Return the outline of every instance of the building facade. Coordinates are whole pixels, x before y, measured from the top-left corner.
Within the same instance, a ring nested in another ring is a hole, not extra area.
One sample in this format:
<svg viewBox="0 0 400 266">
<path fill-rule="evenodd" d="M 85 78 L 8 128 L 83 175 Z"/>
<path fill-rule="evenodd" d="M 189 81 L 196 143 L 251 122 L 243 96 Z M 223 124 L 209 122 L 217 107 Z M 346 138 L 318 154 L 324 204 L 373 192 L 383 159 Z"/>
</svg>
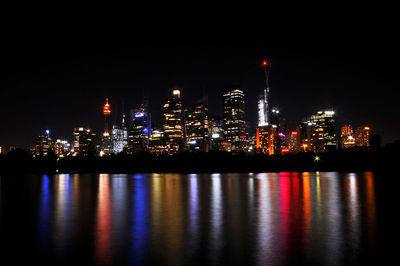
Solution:
<svg viewBox="0 0 400 266">
<path fill-rule="evenodd" d="M 224 103 L 224 140 L 231 144 L 232 151 L 246 151 L 247 145 L 247 134 L 246 130 L 245 109 L 245 95 L 243 90 L 239 88 L 230 88 L 225 91 L 223 95 Z"/>
<path fill-rule="evenodd" d="M 184 146 L 184 135 L 183 118 L 183 114 L 181 98 L 181 92 L 178 88 L 172 91 L 172 96 L 168 97 L 163 107 L 163 130 L 167 148 L 167 154 L 173 154 L 183 150 Z"/>
<path fill-rule="evenodd" d="M 330 150 L 334 150 L 337 148 L 336 125 L 335 111 L 318 111 L 317 114 L 312 115 L 310 118 L 310 122 L 317 128 L 322 128 L 324 136 L 324 142 L 325 150 L 329 151 Z M 321 131 L 321 129 L 317 129 L 319 130 L 316 130 L 315 134 L 319 134 Z"/>
<path fill-rule="evenodd" d="M 204 152 L 208 152 L 210 145 L 209 130 L 208 107 L 204 104 L 194 104 L 188 106 L 184 108 L 185 132 L 186 144 L 190 151 Z"/>
</svg>

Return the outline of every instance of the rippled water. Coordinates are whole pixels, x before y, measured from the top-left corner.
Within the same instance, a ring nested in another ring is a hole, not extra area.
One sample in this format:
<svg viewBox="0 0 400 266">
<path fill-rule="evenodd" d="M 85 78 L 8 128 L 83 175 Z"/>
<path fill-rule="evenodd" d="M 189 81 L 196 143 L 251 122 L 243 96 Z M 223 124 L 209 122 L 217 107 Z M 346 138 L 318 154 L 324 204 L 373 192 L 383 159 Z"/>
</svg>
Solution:
<svg viewBox="0 0 400 266">
<path fill-rule="evenodd" d="M 90 264 L 106 265 L 110 264 L 199 265 L 209 264 L 250 265 L 278 265 L 301 264 L 314 265 L 375 264 L 378 260 L 383 264 L 391 263 L 390 236 L 384 226 L 391 227 L 390 218 L 378 213 L 380 207 L 387 203 L 381 194 L 382 201 L 377 200 L 376 176 L 369 172 L 359 174 L 321 173 L 205 174 L 125 174 L 75 175 L 63 174 L 52 176 L 0 177 L 0 208 L 2 259 L 11 258 L 17 262 L 27 259 L 32 262 L 39 262 L 53 265 Z"/>
</svg>

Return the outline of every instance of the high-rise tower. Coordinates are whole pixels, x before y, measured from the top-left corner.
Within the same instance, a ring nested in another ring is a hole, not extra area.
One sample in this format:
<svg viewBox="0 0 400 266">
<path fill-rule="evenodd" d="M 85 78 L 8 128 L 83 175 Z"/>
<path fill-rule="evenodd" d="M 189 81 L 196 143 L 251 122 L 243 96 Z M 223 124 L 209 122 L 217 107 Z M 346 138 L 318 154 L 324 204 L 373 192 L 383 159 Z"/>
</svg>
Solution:
<svg viewBox="0 0 400 266">
<path fill-rule="evenodd" d="M 245 116 L 245 96 L 244 91 L 240 88 L 234 87 L 226 89 L 223 95 L 224 101 L 224 139 L 232 145 L 231 151 L 244 151 L 246 147 L 247 140 L 247 136 Z"/>
<path fill-rule="evenodd" d="M 264 68 L 265 76 L 265 87 L 263 91 L 263 92 L 258 95 L 258 127 L 268 126 L 271 122 L 270 113 L 271 110 L 270 101 L 269 89 L 270 90 L 268 81 L 271 64 L 270 64 L 269 60 L 264 60 L 262 64 Z"/>
<path fill-rule="evenodd" d="M 110 154 L 111 150 L 111 139 L 109 131 L 109 119 L 111 112 L 110 106 L 108 102 L 108 98 L 106 98 L 106 102 L 104 106 L 103 105 L 103 110 L 105 121 L 105 126 L 102 140 L 101 147 L 101 151 L 105 154 Z"/>
<path fill-rule="evenodd" d="M 103 107 L 103 111 L 105 119 L 105 126 L 103 136 L 109 136 L 109 119 L 111 112 L 110 106 L 108 102 L 108 98 L 106 98 L 106 102 L 104 106 Z"/>
<path fill-rule="evenodd" d="M 168 151 L 167 153 L 171 154 L 175 153 L 179 151 L 183 148 L 184 141 L 183 122 L 183 114 L 181 98 L 181 91 L 178 89 L 174 89 L 172 92 L 172 96 L 168 97 L 163 107 L 163 117 L 164 119 L 163 124 L 164 134 L 166 141 Z"/>
</svg>

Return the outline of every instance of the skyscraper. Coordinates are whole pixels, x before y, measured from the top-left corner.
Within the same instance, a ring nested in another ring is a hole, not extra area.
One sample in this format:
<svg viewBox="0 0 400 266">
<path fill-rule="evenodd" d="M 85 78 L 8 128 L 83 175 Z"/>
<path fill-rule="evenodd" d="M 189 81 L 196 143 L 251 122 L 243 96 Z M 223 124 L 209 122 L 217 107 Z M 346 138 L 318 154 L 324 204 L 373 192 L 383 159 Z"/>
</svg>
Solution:
<svg viewBox="0 0 400 266">
<path fill-rule="evenodd" d="M 326 150 L 335 150 L 337 145 L 336 134 L 335 112 L 333 111 L 318 111 L 317 114 L 312 115 L 310 119 L 310 122 L 315 125 L 316 128 L 322 128 L 324 133 L 324 145 Z M 319 130 L 318 133 L 321 133 L 321 130 Z"/>
<path fill-rule="evenodd" d="M 277 144 L 278 142 L 277 135 L 278 137 L 277 131 L 277 127 L 272 125 L 267 125 L 269 126 L 258 127 L 256 133 L 256 148 L 258 153 L 268 154 L 269 155 L 273 155 L 277 153 L 277 148 L 278 148 Z"/>
<path fill-rule="evenodd" d="M 370 127 L 368 126 L 361 126 L 356 128 L 355 139 L 356 146 L 363 147 L 369 147 L 370 145 Z"/>
<path fill-rule="evenodd" d="M 191 151 L 196 151 L 207 152 L 209 149 L 209 128 L 208 111 L 208 107 L 204 104 L 200 103 L 196 104 L 190 105 L 184 108 L 185 126 L 185 131 L 186 141 L 187 145 Z"/>
<path fill-rule="evenodd" d="M 268 79 L 269 79 L 270 66 L 271 66 L 269 61 L 264 60 L 262 64 L 264 68 L 265 74 L 265 86 L 263 90 L 263 92 L 258 95 L 258 127 L 263 127 L 268 125 L 271 123 L 270 118 L 271 108 L 270 104 L 269 83 Z"/>
<path fill-rule="evenodd" d="M 130 115 L 129 139 L 129 147 L 130 153 L 133 153 L 148 150 L 149 140 L 151 136 L 151 114 L 149 111 L 147 98 L 143 98 L 143 102 L 139 108 L 131 110 Z"/>
<path fill-rule="evenodd" d="M 48 153 L 51 148 L 52 150 L 52 141 L 50 137 L 50 132 L 47 128 L 47 130 L 45 130 L 44 134 L 39 135 L 36 140 L 35 144 L 32 150 L 32 155 L 33 157 L 42 156 L 46 156 Z"/>
<path fill-rule="evenodd" d="M 181 93 L 180 89 L 174 89 L 172 92 L 172 96 L 168 97 L 163 107 L 163 122 L 164 136 L 166 141 L 167 149 L 167 154 L 172 154 L 182 150 L 184 143 L 184 138 L 182 110 Z"/>
<path fill-rule="evenodd" d="M 108 98 L 106 98 L 106 102 L 104 106 L 103 107 L 103 111 L 105 124 L 104 129 L 101 145 L 101 149 L 104 154 L 110 154 L 111 150 L 111 139 L 109 131 L 109 119 L 111 112 L 110 106 L 108 102 Z"/>
<path fill-rule="evenodd" d="M 99 147 L 98 142 L 98 138 L 97 133 L 93 131 L 89 128 L 81 127 L 77 128 L 74 128 L 74 142 L 73 147 L 74 151 L 74 155 L 79 155 L 84 156 L 93 155 L 97 154 Z"/>
<path fill-rule="evenodd" d="M 350 125 L 346 125 L 342 127 L 341 128 L 341 134 L 340 138 L 341 142 L 341 148 L 347 148 L 354 147 L 355 145 L 355 141 L 353 129 Z"/>
<path fill-rule="evenodd" d="M 232 144 L 232 151 L 245 151 L 247 142 L 246 140 L 247 136 L 246 128 L 245 113 L 245 95 L 243 90 L 239 88 L 235 87 L 231 87 L 226 90 L 223 95 L 224 101 L 224 140 Z"/>
</svg>

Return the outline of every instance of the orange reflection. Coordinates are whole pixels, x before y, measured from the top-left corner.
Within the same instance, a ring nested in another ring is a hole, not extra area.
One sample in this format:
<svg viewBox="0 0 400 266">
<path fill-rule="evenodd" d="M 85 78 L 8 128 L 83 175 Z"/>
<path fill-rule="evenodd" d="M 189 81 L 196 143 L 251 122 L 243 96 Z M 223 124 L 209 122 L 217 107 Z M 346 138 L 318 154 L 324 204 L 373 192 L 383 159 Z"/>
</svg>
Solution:
<svg viewBox="0 0 400 266">
<path fill-rule="evenodd" d="M 109 178 L 110 178 L 108 174 L 100 174 L 99 179 L 98 199 L 97 208 L 97 223 L 95 235 L 96 239 L 96 247 L 95 254 L 96 264 L 102 265 L 106 265 L 110 264 L 110 255 L 111 233 L 111 208 L 110 195 Z"/>
<path fill-rule="evenodd" d="M 310 239 L 309 239 L 308 235 L 310 234 L 311 226 L 311 210 L 310 189 L 310 177 L 308 172 L 305 172 L 301 175 L 303 175 L 303 218 L 304 225 L 303 223 L 304 237 L 305 241 L 309 242 Z"/>
<path fill-rule="evenodd" d="M 366 172 L 365 175 L 366 180 L 367 204 L 366 209 L 367 207 L 367 215 L 368 235 L 369 241 L 371 245 L 375 242 L 376 220 L 376 207 L 375 196 L 374 181 L 374 177 L 372 172 Z"/>
</svg>

